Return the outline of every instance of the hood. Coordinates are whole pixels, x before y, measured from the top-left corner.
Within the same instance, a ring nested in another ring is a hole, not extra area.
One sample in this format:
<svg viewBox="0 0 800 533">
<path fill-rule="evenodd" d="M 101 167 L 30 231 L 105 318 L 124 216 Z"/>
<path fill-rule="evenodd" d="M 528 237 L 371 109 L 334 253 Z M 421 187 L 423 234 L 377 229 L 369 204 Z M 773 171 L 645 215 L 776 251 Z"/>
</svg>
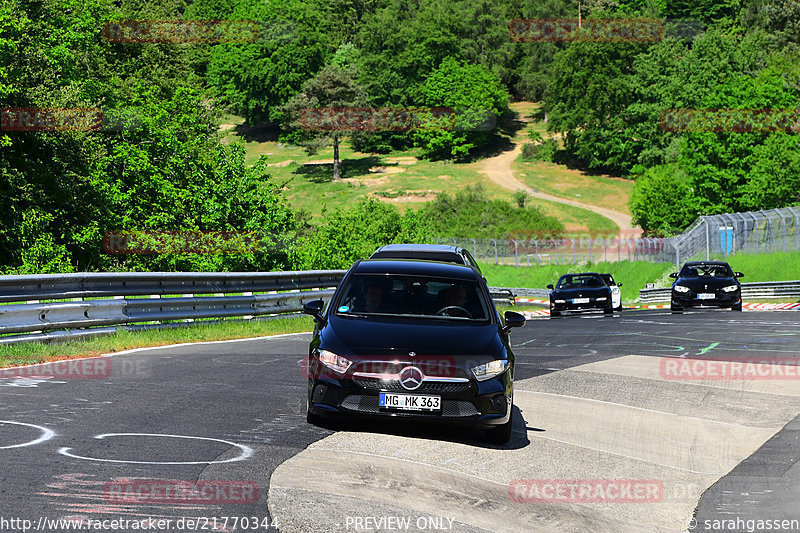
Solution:
<svg viewBox="0 0 800 533">
<path fill-rule="evenodd" d="M 321 348 L 327 349 L 344 356 L 352 355 L 365 356 L 408 356 L 409 352 L 414 352 L 420 356 L 438 355 L 459 356 L 474 356 L 499 355 L 504 353 L 504 348 L 499 336 L 497 324 L 462 324 L 455 321 L 443 320 L 433 324 L 429 321 L 403 320 L 352 317 L 344 318 L 332 315 L 321 333 Z"/>
<path fill-rule="evenodd" d="M 555 297 L 566 297 L 570 298 L 587 297 L 593 298 L 607 296 L 610 294 L 611 290 L 609 287 L 599 287 L 595 288 L 586 288 L 564 289 L 555 289 L 550 293 Z"/>
<path fill-rule="evenodd" d="M 737 281 L 733 278 L 722 278 L 709 277 L 705 278 L 681 278 L 676 281 L 673 286 L 677 284 L 689 287 L 693 289 L 706 290 L 713 290 L 720 289 L 727 286 L 734 285 L 738 285 Z"/>
</svg>

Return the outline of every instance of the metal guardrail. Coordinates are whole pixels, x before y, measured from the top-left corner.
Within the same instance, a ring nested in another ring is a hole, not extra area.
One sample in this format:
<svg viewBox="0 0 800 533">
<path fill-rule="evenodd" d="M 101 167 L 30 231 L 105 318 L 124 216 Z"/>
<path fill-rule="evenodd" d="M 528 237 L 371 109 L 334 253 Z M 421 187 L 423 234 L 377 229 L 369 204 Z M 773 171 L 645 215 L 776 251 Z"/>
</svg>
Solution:
<svg viewBox="0 0 800 533">
<path fill-rule="evenodd" d="M 316 299 L 330 299 L 345 272 L 341 271 L 305 271 L 262 273 L 96 273 L 8 276 L 0 276 L 0 302 L 7 302 L 0 309 L 0 344 L 73 338 L 114 333 L 119 328 L 131 330 L 178 327 L 198 319 L 250 318 L 299 312 L 305 302 Z M 530 289 L 491 288 L 491 294 L 494 300 L 513 302 L 515 295 L 538 291 Z M 43 302 L 39 300 L 73 300 Z"/>
<path fill-rule="evenodd" d="M 774 298 L 800 298 L 800 281 L 782 281 L 780 282 L 758 282 L 742 283 L 742 298 L 765 298 L 769 299 Z M 640 289 L 639 301 L 643 303 L 652 303 L 656 302 L 669 301 L 671 296 L 671 288 L 659 288 L 655 289 Z"/>
<path fill-rule="evenodd" d="M 0 302 L 15 302 L 0 306 L 0 344 L 112 333 L 118 328 L 137 329 L 172 327 L 185 324 L 165 321 L 192 321 L 197 319 L 238 317 L 246 318 L 299 312 L 306 301 L 330 298 L 346 271 L 293 271 L 268 273 L 98 273 L 10 276 L 0 276 Z M 70 300 L 74 301 L 41 302 L 38 300 Z M 134 298 L 134 296 L 151 296 L 147 298 Z"/>
</svg>

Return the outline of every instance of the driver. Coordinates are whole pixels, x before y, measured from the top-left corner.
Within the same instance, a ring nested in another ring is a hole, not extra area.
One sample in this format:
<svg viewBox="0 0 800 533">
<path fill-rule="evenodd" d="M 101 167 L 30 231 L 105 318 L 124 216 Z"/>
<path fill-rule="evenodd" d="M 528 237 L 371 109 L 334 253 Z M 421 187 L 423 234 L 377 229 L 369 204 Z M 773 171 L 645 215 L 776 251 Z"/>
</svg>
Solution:
<svg viewBox="0 0 800 533">
<path fill-rule="evenodd" d="M 447 289 L 445 293 L 444 306 L 448 307 L 453 306 L 464 308 L 466 304 L 467 298 L 466 289 L 461 285 L 454 285 Z"/>
</svg>

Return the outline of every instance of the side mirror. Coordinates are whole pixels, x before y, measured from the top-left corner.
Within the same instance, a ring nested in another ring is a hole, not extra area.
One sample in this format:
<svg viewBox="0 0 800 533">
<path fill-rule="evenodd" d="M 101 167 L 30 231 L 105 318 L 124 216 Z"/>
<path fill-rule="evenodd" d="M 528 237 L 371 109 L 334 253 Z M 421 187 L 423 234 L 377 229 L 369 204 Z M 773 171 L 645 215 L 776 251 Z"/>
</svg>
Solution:
<svg viewBox="0 0 800 533">
<path fill-rule="evenodd" d="M 673 278 L 678 278 L 678 273 L 676 272 L 674 272 L 668 275 L 670 276 L 668 277 Z"/>
<path fill-rule="evenodd" d="M 519 313 L 512 311 L 507 311 L 504 313 L 505 325 L 505 329 L 507 330 L 511 328 L 520 327 L 525 325 L 526 321 L 525 316 Z"/>
<path fill-rule="evenodd" d="M 553 290 L 554 288 L 555 287 L 551 284 L 549 284 L 545 287 L 548 289 L 549 289 Z"/>
<path fill-rule="evenodd" d="M 741 272 L 735 272 L 734 274 L 736 278 L 740 278 L 744 276 L 745 275 Z"/>
<path fill-rule="evenodd" d="M 317 320 L 322 318 L 321 314 L 324 304 L 323 300 L 319 299 L 317 300 L 313 300 L 305 303 L 303 306 L 302 312 L 309 315 L 313 316 Z"/>
<path fill-rule="evenodd" d="M 624 284 L 620 282 L 621 283 L 617 283 L 617 286 L 620 287 Z"/>
</svg>

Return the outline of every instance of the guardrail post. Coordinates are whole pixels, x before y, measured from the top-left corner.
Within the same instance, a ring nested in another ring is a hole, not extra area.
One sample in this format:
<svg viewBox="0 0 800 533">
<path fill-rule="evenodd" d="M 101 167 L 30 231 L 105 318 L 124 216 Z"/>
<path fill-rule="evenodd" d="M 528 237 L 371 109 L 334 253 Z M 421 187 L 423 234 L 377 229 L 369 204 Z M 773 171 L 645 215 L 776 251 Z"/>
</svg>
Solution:
<svg viewBox="0 0 800 533">
<path fill-rule="evenodd" d="M 513 240 L 514 244 L 515 265 L 516 266 L 518 267 L 519 266 L 518 255 L 518 242 L 517 240 Z"/>
<path fill-rule="evenodd" d="M 705 216 L 702 216 L 701 219 L 704 224 L 705 222 L 706 230 L 706 261 L 710 260 L 710 226 Z"/>
<path fill-rule="evenodd" d="M 800 251 L 800 216 L 792 207 L 788 207 L 789 211 L 795 216 L 796 225 L 795 223 L 796 243 L 796 249 Z"/>
<path fill-rule="evenodd" d="M 499 263 L 498 262 L 498 256 L 497 247 L 497 243 L 495 239 L 491 239 L 494 248 L 495 264 Z"/>
</svg>

